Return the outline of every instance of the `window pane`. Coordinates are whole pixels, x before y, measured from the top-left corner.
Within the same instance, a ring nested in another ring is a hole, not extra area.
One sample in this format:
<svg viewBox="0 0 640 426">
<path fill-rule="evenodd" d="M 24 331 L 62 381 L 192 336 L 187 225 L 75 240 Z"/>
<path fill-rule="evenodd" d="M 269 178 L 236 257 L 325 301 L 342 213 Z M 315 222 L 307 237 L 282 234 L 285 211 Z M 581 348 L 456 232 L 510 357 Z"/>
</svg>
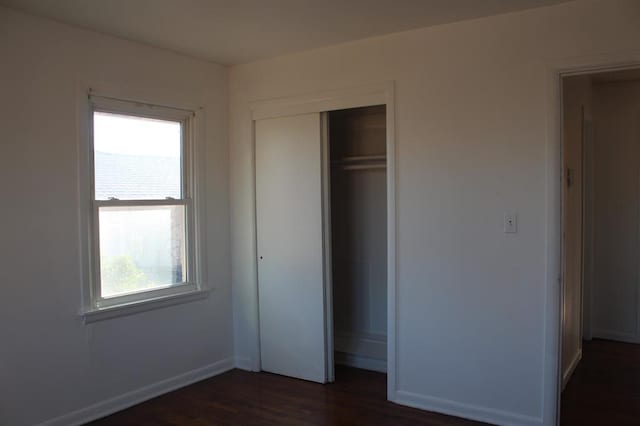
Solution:
<svg viewBox="0 0 640 426">
<path fill-rule="evenodd" d="M 181 199 L 181 123 L 177 122 L 101 112 L 94 112 L 95 196 L 97 200 L 105 200 L 111 197 L 123 200 L 132 199 L 164 199 L 168 197 Z"/>
<path fill-rule="evenodd" d="M 99 228 L 101 291 L 101 297 L 111 297 L 126 293 L 158 288 L 184 283 L 186 279 L 185 232 L 185 206 L 124 207 L 101 207 L 99 211 Z"/>
</svg>

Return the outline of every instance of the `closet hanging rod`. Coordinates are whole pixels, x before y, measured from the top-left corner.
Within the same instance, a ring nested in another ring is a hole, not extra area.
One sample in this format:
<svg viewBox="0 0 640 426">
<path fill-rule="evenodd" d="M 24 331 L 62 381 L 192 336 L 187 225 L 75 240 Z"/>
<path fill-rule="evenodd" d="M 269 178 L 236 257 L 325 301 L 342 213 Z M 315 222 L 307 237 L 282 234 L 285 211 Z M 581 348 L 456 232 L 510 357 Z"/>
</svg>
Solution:
<svg viewBox="0 0 640 426">
<path fill-rule="evenodd" d="M 349 164 L 367 162 L 382 162 L 386 161 L 386 155 L 367 155 L 363 156 L 349 156 L 340 158 L 332 161 L 333 164 Z"/>
<path fill-rule="evenodd" d="M 342 164 L 334 165 L 333 168 L 336 168 L 340 170 L 363 170 L 382 169 L 386 169 L 386 164 L 382 163 L 384 164 Z"/>
</svg>

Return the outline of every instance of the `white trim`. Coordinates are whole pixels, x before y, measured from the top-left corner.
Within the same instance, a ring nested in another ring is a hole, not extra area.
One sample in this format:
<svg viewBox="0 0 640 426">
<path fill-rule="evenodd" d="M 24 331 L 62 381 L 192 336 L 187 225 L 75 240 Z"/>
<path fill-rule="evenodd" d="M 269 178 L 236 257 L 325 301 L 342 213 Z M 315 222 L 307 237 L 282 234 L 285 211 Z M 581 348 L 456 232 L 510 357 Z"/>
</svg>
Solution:
<svg viewBox="0 0 640 426">
<path fill-rule="evenodd" d="M 229 371 L 234 368 L 234 358 L 227 358 L 208 365 L 137 389 L 99 402 L 80 409 L 40 423 L 39 426 L 71 426 L 80 425 L 106 416 L 154 398 L 172 391 Z"/>
<path fill-rule="evenodd" d="M 635 337 L 635 343 L 640 342 L 639 337 L 640 339 L 640 262 L 637 262 L 636 267 L 636 277 L 635 281 L 636 299 L 636 312 Z M 635 214 L 636 224 L 636 238 L 640 237 L 640 205 L 637 205 Z M 636 185 L 640 185 L 640 170 L 636 168 Z M 636 251 L 638 248 L 638 244 L 636 244 Z"/>
<path fill-rule="evenodd" d="M 115 99 L 125 101 L 144 103 L 168 108 L 176 110 L 197 111 L 203 109 L 203 105 L 206 99 L 204 95 L 199 99 L 194 99 L 193 94 L 178 92 L 156 87 L 145 87 L 138 85 L 132 85 L 112 84 L 108 82 L 91 80 L 79 82 L 79 87 L 81 87 L 86 101 L 86 95 L 90 92 L 93 96 L 97 96 L 108 99 Z"/>
<path fill-rule="evenodd" d="M 349 88 L 326 91 L 281 98 L 257 101 L 250 104 L 252 120 L 256 120 L 318 112 L 326 112 L 336 110 L 378 105 L 386 104 L 389 99 L 389 93 L 393 93 L 393 82 L 370 84 Z"/>
<path fill-rule="evenodd" d="M 110 297 L 98 298 L 94 301 L 94 305 L 84 312 L 97 311 L 106 308 L 125 306 L 132 304 L 155 300 L 170 296 L 177 296 L 200 291 L 195 283 L 183 282 L 183 283 L 172 285 L 165 285 L 114 295 Z"/>
<path fill-rule="evenodd" d="M 560 100 L 560 83 L 563 76 L 601 72 L 619 69 L 640 67 L 640 50 L 620 51 L 610 54 L 564 58 L 551 60 L 547 68 L 547 101 L 546 188 L 546 238 L 544 332 L 543 393 L 542 397 L 543 425 L 558 425 L 560 420 L 560 401 L 562 381 L 561 366 L 562 329 L 561 310 L 563 299 L 561 277 L 562 255 L 561 235 L 562 230 L 561 213 L 562 162 L 561 153 L 562 144 L 561 125 L 562 110 Z"/>
<path fill-rule="evenodd" d="M 90 104 L 87 100 L 89 85 L 78 83 L 76 89 L 77 152 L 78 152 L 77 198 L 78 212 L 78 230 L 80 254 L 80 274 L 81 278 L 80 293 L 80 305 L 84 310 L 92 306 L 92 290 L 91 279 L 93 275 L 91 257 L 91 252 L 93 245 L 91 239 L 93 234 L 90 217 L 93 213 L 91 195 L 91 169 L 92 155 L 88 140 L 92 138 L 90 121 Z"/>
<path fill-rule="evenodd" d="M 541 418 L 477 406 L 444 399 L 431 397 L 403 390 L 397 390 L 395 403 L 424 410 L 498 425 L 505 426 L 539 426 L 543 424 Z"/>
<path fill-rule="evenodd" d="M 154 103 L 146 103 L 139 100 L 128 98 L 118 98 L 107 95 L 96 94 L 92 88 L 89 88 L 89 99 L 93 102 L 97 103 L 103 109 L 108 110 L 112 109 L 117 112 L 120 111 L 129 111 L 137 115 L 144 111 L 148 112 L 150 117 L 157 116 L 164 120 L 170 117 L 177 121 L 181 121 L 195 113 L 194 108 L 186 108 L 176 107 Z"/>
<path fill-rule="evenodd" d="M 585 148 L 586 128 L 585 105 L 581 104 L 581 134 L 580 141 L 581 153 L 580 164 L 581 170 L 580 207 L 580 250 L 579 259 L 580 263 L 579 276 L 579 322 L 578 349 L 581 355 L 582 349 L 582 344 L 584 332 L 584 311 L 585 257 L 585 173 Z"/>
<path fill-rule="evenodd" d="M 120 99 L 112 97 L 94 94 L 91 88 L 88 89 L 88 98 L 92 108 L 94 111 L 124 115 L 132 115 L 162 120 L 163 121 L 182 122 L 195 115 L 195 111 L 187 109 L 170 107 L 165 105 L 152 104 L 134 100 Z"/>
<path fill-rule="evenodd" d="M 236 357 L 235 356 L 234 361 L 235 368 L 247 371 L 255 371 L 253 368 L 253 362 L 250 358 L 246 357 Z"/>
<path fill-rule="evenodd" d="M 188 209 L 191 201 L 190 198 L 175 199 L 169 198 L 171 199 L 155 199 L 139 200 L 135 199 L 127 200 L 116 199 L 102 200 L 95 200 L 94 203 L 96 207 L 122 207 L 126 208 L 145 207 L 164 207 L 183 206 Z"/>
<path fill-rule="evenodd" d="M 584 226 L 583 247 L 584 259 L 583 266 L 582 295 L 583 293 L 582 312 L 583 327 L 581 339 L 590 340 L 593 338 L 593 303 L 594 293 L 593 284 L 595 275 L 594 262 L 595 262 L 594 247 L 594 199 L 594 136 L 593 111 L 592 116 L 583 123 L 584 138 L 583 166 L 583 184 L 584 182 L 583 197 L 584 204 L 583 213 Z M 585 306 L 588 307 L 588 315 L 585 315 Z"/>
<path fill-rule="evenodd" d="M 564 389 L 571 378 L 575 370 L 579 364 L 582 358 L 582 347 L 576 353 L 569 366 L 565 372 L 563 372 L 562 383 L 562 389 Z"/>
<path fill-rule="evenodd" d="M 324 293 L 325 353 L 325 361 L 326 381 L 330 383 L 335 382 L 334 335 L 333 306 L 332 246 L 331 219 L 331 168 L 330 161 L 329 120 L 328 113 L 324 112 L 320 114 L 321 118 L 321 152 L 322 190 L 323 244 L 323 261 L 324 267 L 323 271 Z"/>
<path fill-rule="evenodd" d="M 548 103 L 549 117 L 547 123 L 547 138 L 546 157 L 547 161 L 546 194 L 547 199 L 546 224 L 545 295 L 544 314 L 545 328 L 542 401 L 543 405 L 543 424 L 551 426 L 559 423 L 559 401 L 561 382 L 561 342 L 562 328 L 561 305 L 562 300 L 561 269 L 561 190 L 562 184 L 561 139 L 560 71 L 551 66 L 548 75 Z"/>
<path fill-rule="evenodd" d="M 210 290 L 197 290 L 195 291 L 189 291 L 182 293 L 172 294 L 154 298 L 149 298 L 129 303 L 93 309 L 81 312 L 80 314 L 83 318 L 85 324 L 91 323 L 117 317 L 130 315 L 174 305 L 205 299 L 209 296 Z"/>
<path fill-rule="evenodd" d="M 261 353 L 260 330 L 259 290 L 258 285 L 258 262 L 257 229 L 257 207 L 256 170 L 257 165 L 256 152 L 256 137 L 255 121 L 251 120 L 249 123 L 251 127 L 251 176 L 251 209 L 252 219 L 250 225 L 250 231 L 252 238 L 253 249 L 251 253 L 253 257 L 251 265 L 254 267 L 251 284 L 253 288 L 253 293 L 255 302 L 253 312 L 254 316 L 253 321 L 254 326 L 253 331 L 255 331 L 252 339 L 255 343 L 253 357 L 251 357 L 252 361 L 252 371 L 261 371 Z"/>
<path fill-rule="evenodd" d="M 193 201 L 191 191 L 194 182 L 193 171 L 194 171 L 192 154 L 195 142 L 195 135 L 192 130 L 195 111 L 173 108 L 134 101 L 96 95 L 89 89 L 88 97 L 89 103 L 90 136 L 88 140 L 90 155 L 89 161 L 90 197 L 93 213 L 90 220 L 92 232 L 90 245 L 92 254 L 91 259 L 93 273 L 91 283 L 91 304 L 87 310 L 113 305 L 124 305 L 134 301 L 143 301 L 157 297 L 156 291 L 141 291 L 113 298 L 106 298 L 101 295 L 99 211 L 101 207 L 118 206 L 153 206 L 155 200 L 96 200 L 95 195 L 94 133 L 93 129 L 96 111 L 174 121 L 180 123 L 181 165 L 181 179 L 180 198 L 167 200 L 165 199 L 157 200 L 159 205 L 171 204 L 184 206 L 185 244 L 186 276 L 187 282 L 182 284 L 191 284 L 191 290 L 199 289 L 198 283 L 193 278 L 198 275 L 195 269 L 197 255 L 194 243 L 195 234 L 194 225 Z M 163 295 L 181 293 L 185 290 L 175 285 L 157 291 Z"/>
<path fill-rule="evenodd" d="M 78 196 L 81 257 L 81 313 L 86 323 L 114 317 L 120 314 L 125 315 L 207 297 L 205 290 L 213 288 L 207 282 L 205 237 L 198 230 L 204 229 L 206 215 L 205 188 L 205 109 L 186 100 L 187 96 L 167 93 L 163 90 L 114 87 L 79 82 L 76 87 L 77 99 L 77 139 L 79 160 L 78 173 Z M 112 205 L 185 205 L 186 258 L 187 282 L 180 286 L 171 286 L 116 298 L 100 299 L 98 290 L 99 258 L 97 251 L 97 211 L 99 207 Z M 183 165 L 182 198 L 173 200 L 93 200 L 93 121 L 92 112 L 97 110 L 151 117 L 182 122 Z M 115 305 L 108 310 L 103 305 Z"/>
<path fill-rule="evenodd" d="M 386 173 L 387 181 L 387 243 L 388 247 L 387 274 L 387 399 L 394 402 L 396 398 L 398 370 L 399 366 L 397 361 L 398 345 L 397 337 L 399 324 L 397 316 L 398 307 L 397 286 L 397 238 L 398 230 L 396 194 L 397 170 L 397 156 L 395 134 L 395 86 L 393 81 L 386 85 L 385 91 L 386 115 L 386 142 L 387 169 Z"/>
<path fill-rule="evenodd" d="M 387 365 L 386 360 L 383 360 L 371 358 L 354 354 L 337 351 L 335 354 L 335 364 L 339 365 L 343 365 L 356 368 L 384 373 L 387 373 Z"/>
<path fill-rule="evenodd" d="M 255 178 L 255 120 L 295 115 L 307 113 L 320 113 L 333 110 L 380 105 L 386 105 L 387 206 L 387 328 L 388 332 L 387 337 L 387 400 L 395 401 L 397 369 L 397 306 L 396 269 L 397 226 L 396 183 L 397 179 L 396 164 L 395 119 L 395 84 L 392 80 L 380 83 L 374 83 L 350 88 L 333 90 L 282 98 L 258 101 L 250 103 L 252 136 L 251 155 L 253 163 L 251 186 L 253 210 L 251 227 L 252 239 L 254 246 L 252 263 L 256 269 L 251 285 L 255 292 L 257 305 L 258 290 L 256 241 L 256 218 L 255 201 L 256 197 Z M 254 368 L 260 370 L 259 315 L 256 306 L 256 314 L 254 328 L 256 332 L 254 339 Z"/>
<path fill-rule="evenodd" d="M 387 336 L 382 334 L 376 334 L 352 332 L 348 332 L 337 330 L 335 333 L 335 350 L 341 352 L 357 356 L 361 356 L 374 359 L 384 360 L 386 366 L 387 346 Z"/>
</svg>

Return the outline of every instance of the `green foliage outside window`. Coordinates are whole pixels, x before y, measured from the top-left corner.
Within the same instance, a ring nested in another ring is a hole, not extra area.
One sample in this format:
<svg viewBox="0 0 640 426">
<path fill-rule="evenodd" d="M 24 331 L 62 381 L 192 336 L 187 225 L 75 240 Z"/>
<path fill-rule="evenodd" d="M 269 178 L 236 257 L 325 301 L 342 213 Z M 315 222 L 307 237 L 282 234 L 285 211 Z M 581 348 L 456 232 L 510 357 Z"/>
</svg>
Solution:
<svg viewBox="0 0 640 426">
<path fill-rule="evenodd" d="M 147 277 L 145 273 L 138 268 L 130 257 L 125 255 L 121 255 L 101 260 L 101 284 L 104 289 L 109 289 L 109 293 L 126 293 L 147 288 L 153 285 L 152 281 Z"/>
</svg>

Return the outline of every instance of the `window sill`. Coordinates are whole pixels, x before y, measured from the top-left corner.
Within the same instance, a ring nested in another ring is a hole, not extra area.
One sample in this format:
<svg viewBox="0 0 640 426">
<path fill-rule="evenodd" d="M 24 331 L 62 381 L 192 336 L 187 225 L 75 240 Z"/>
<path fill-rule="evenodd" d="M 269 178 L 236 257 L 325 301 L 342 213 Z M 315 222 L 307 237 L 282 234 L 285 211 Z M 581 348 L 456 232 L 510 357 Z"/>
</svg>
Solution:
<svg viewBox="0 0 640 426">
<path fill-rule="evenodd" d="M 119 305 L 93 309 L 85 311 L 80 314 L 85 324 L 91 323 L 113 318 L 131 315 L 143 312 L 170 306 L 204 299 L 208 297 L 210 290 L 198 290 L 184 293 L 165 296 Z"/>
</svg>

